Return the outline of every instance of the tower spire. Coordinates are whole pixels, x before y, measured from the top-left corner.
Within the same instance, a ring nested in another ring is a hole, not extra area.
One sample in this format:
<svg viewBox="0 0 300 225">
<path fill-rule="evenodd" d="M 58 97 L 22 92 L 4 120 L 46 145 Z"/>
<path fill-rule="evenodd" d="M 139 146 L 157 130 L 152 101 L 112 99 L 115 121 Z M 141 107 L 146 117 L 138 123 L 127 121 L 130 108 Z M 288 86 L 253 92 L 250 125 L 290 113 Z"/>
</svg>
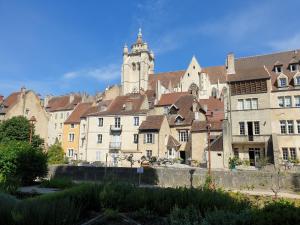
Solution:
<svg viewBox="0 0 300 225">
<path fill-rule="evenodd" d="M 143 44 L 142 37 L 142 30 L 140 27 L 139 30 L 137 39 L 137 43 L 141 44 L 142 42 Z"/>
</svg>

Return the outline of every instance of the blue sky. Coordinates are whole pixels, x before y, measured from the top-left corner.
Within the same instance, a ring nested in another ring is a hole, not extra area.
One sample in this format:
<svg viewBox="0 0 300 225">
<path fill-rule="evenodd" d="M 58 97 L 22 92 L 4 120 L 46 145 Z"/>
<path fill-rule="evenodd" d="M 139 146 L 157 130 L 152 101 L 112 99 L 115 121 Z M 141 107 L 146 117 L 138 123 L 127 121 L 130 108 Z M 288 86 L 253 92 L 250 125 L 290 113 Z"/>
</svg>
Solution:
<svg viewBox="0 0 300 225">
<path fill-rule="evenodd" d="M 112 0 L 108 1 L 92 0 L 51 0 L 45 1 L 35 0 L 0 0 L 0 94 L 7 96 L 10 92 L 18 90 L 23 85 L 43 95 L 48 94 L 58 95 L 74 91 L 83 91 L 93 94 L 102 90 L 109 85 L 120 82 L 120 71 L 122 60 L 122 50 L 125 42 L 130 46 L 136 39 L 138 28 L 142 28 L 143 38 L 154 52 L 156 56 L 155 71 L 159 72 L 185 69 L 194 54 L 202 66 L 220 65 L 225 63 L 225 57 L 228 52 L 234 52 L 237 57 L 260 54 L 291 49 L 300 48 L 299 10 L 300 6 L 300 0 L 238 0 L 214 1 L 184 0 Z"/>
</svg>

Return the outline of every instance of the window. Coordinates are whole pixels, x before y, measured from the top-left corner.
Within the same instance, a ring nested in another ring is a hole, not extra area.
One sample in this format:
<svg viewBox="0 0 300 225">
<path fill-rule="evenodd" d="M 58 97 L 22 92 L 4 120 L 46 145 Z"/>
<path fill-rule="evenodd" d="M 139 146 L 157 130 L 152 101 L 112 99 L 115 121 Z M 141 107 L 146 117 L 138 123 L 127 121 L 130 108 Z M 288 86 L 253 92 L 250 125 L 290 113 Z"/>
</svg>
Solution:
<svg viewBox="0 0 300 225">
<path fill-rule="evenodd" d="M 69 115 L 69 112 L 67 112 L 66 116 L 68 119 Z"/>
<path fill-rule="evenodd" d="M 250 109 L 251 109 L 251 99 L 246 99 L 245 102 L 244 108 L 245 107 L 244 109 L 247 109 L 245 110 Z"/>
<path fill-rule="evenodd" d="M 75 127 L 75 124 L 72 124 L 70 125 L 72 129 L 73 128 Z"/>
<path fill-rule="evenodd" d="M 179 131 L 179 141 L 182 142 L 187 142 L 188 140 L 188 130 L 183 130 L 185 131 Z"/>
<path fill-rule="evenodd" d="M 276 66 L 275 67 L 275 72 L 277 73 L 281 73 L 282 71 L 282 66 L 280 65 Z"/>
<path fill-rule="evenodd" d="M 292 160 L 296 160 L 297 158 L 296 152 L 296 148 L 290 148 L 290 159 Z"/>
<path fill-rule="evenodd" d="M 57 119 L 57 113 L 55 113 L 55 119 Z"/>
<path fill-rule="evenodd" d="M 55 129 L 57 129 L 57 123 L 55 123 Z"/>
<path fill-rule="evenodd" d="M 153 144 L 154 142 L 154 134 L 152 133 L 146 133 L 144 136 L 144 143 L 148 143 Z"/>
<path fill-rule="evenodd" d="M 285 106 L 284 103 L 284 98 L 285 97 L 281 96 L 279 97 L 278 98 L 278 103 L 279 107 L 283 108 Z"/>
<path fill-rule="evenodd" d="M 243 110 L 244 108 L 244 100 L 242 99 L 238 99 L 238 110 Z"/>
<path fill-rule="evenodd" d="M 146 154 L 147 158 L 151 158 L 152 156 L 152 150 L 146 150 Z"/>
<path fill-rule="evenodd" d="M 253 98 L 251 101 L 251 108 L 254 109 L 258 109 L 258 99 L 257 98 Z"/>
<path fill-rule="evenodd" d="M 300 85 L 300 76 L 299 75 L 294 78 L 295 80 L 295 85 Z"/>
<path fill-rule="evenodd" d="M 281 134 L 286 134 L 287 133 L 286 126 L 286 121 L 285 120 L 281 120 L 280 123 Z"/>
<path fill-rule="evenodd" d="M 61 113 L 60 116 L 61 119 L 63 119 L 63 113 Z"/>
<path fill-rule="evenodd" d="M 254 131 L 255 135 L 259 135 L 260 133 L 260 126 L 259 121 L 255 121 L 254 124 Z"/>
<path fill-rule="evenodd" d="M 120 128 L 121 126 L 120 121 L 120 117 L 115 117 L 115 126 L 116 128 Z"/>
<path fill-rule="evenodd" d="M 62 139 L 60 134 L 58 137 L 59 142 L 61 139 Z"/>
<path fill-rule="evenodd" d="M 291 107 L 291 105 L 292 107 L 291 96 L 285 96 L 285 107 Z"/>
<path fill-rule="evenodd" d="M 75 136 L 75 134 L 73 133 L 69 133 L 69 140 L 68 138 L 69 142 L 74 142 Z"/>
<path fill-rule="evenodd" d="M 286 87 L 287 85 L 287 79 L 285 78 L 279 78 L 279 87 Z"/>
<path fill-rule="evenodd" d="M 134 134 L 134 143 L 137 144 L 138 142 L 138 134 Z"/>
<path fill-rule="evenodd" d="M 297 69 L 297 64 L 290 64 L 290 70 L 291 72 L 295 72 Z"/>
<path fill-rule="evenodd" d="M 62 125 L 64 124 L 60 123 L 60 128 L 62 128 Z"/>
<path fill-rule="evenodd" d="M 245 135 L 245 122 L 239 122 L 240 130 L 240 135 Z"/>
<path fill-rule="evenodd" d="M 102 143 L 102 134 L 98 134 L 97 137 L 97 143 Z"/>
<path fill-rule="evenodd" d="M 31 111 L 27 108 L 25 112 L 26 115 L 29 115 L 29 111 Z"/>
<path fill-rule="evenodd" d="M 139 117 L 134 117 L 134 126 L 139 126 Z"/>
<path fill-rule="evenodd" d="M 295 107 L 300 107 L 300 96 L 296 96 L 294 97 L 295 99 Z"/>
<path fill-rule="evenodd" d="M 288 132 L 289 134 L 293 134 L 294 132 L 294 125 L 293 120 L 287 120 Z"/>
<path fill-rule="evenodd" d="M 282 148 L 283 160 L 288 160 L 288 149 L 286 148 Z"/>
<path fill-rule="evenodd" d="M 100 159 L 101 155 L 101 152 L 100 151 L 96 151 L 96 161 L 100 161 L 101 157 Z"/>
<path fill-rule="evenodd" d="M 73 157 L 74 153 L 74 150 L 72 149 L 68 149 L 68 157 Z"/>
<path fill-rule="evenodd" d="M 297 129 L 299 135 L 300 133 L 300 120 L 297 120 Z"/>
<path fill-rule="evenodd" d="M 169 112 L 169 107 L 168 106 L 164 106 L 164 113 L 166 116 Z"/>
<path fill-rule="evenodd" d="M 103 126 L 103 118 L 98 118 L 98 126 L 101 127 Z"/>
</svg>

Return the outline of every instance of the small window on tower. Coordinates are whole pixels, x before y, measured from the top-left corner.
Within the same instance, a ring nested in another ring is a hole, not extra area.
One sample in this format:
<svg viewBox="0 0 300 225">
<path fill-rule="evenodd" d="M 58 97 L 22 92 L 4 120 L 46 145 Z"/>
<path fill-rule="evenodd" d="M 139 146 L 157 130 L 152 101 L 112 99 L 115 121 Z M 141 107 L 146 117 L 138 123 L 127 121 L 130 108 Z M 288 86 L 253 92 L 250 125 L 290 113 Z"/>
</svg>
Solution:
<svg viewBox="0 0 300 225">
<path fill-rule="evenodd" d="M 134 63 L 132 63 L 132 68 L 135 72 L 136 68 L 136 64 Z"/>
</svg>

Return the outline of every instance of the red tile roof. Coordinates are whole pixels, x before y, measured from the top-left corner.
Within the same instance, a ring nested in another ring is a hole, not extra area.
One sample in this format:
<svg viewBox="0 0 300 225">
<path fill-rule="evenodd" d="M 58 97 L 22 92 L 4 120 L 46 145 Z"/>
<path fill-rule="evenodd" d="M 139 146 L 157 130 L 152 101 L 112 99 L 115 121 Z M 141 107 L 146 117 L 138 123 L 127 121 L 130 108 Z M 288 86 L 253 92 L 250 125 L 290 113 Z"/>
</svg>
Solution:
<svg viewBox="0 0 300 225">
<path fill-rule="evenodd" d="M 146 95 L 136 94 L 128 94 L 130 95 L 116 97 L 107 108 L 105 111 L 95 113 L 90 115 L 94 116 L 103 115 L 129 115 L 134 114 L 145 113 L 149 110 L 145 109 L 142 108 L 142 104 L 144 101 L 146 97 Z"/>
<path fill-rule="evenodd" d="M 147 116 L 145 121 L 142 122 L 139 128 L 139 130 L 143 131 L 146 130 L 160 130 L 162 123 L 165 117 L 164 115 L 149 115 L 151 116 Z"/>
<path fill-rule="evenodd" d="M 226 70 L 225 66 L 212 66 L 210 67 L 206 67 L 202 68 L 202 72 L 208 74 L 209 78 L 211 84 L 217 84 L 219 80 L 219 83 L 226 83 Z"/>
<path fill-rule="evenodd" d="M 71 102 L 71 95 L 61 96 L 54 97 L 50 99 L 47 106 L 46 105 L 46 110 L 50 112 L 67 110 L 71 110 L 75 108 L 76 105 L 82 101 L 82 97 L 79 95 L 75 94 L 74 97 L 74 98 Z"/>
<path fill-rule="evenodd" d="M 92 105 L 92 103 L 79 103 L 70 115 L 65 122 L 65 124 L 78 123 L 80 123 L 80 119 L 82 115 L 88 111 Z"/>
<path fill-rule="evenodd" d="M 184 96 L 190 93 L 186 92 L 172 92 L 174 93 L 162 94 L 160 99 L 157 105 L 158 106 L 169 106 L 175 103 L 181 96 Z"/>
<path fill-rule="evenodd" d="M 194 120 L 192 125 L 191 132 L 207 132 L 207 122 L 205 121 Z M 222 131 L 222 121 L 210 121 L 211 127 L 210 131 Z"/>
<path fill-rule="evenodd" d="M 209 97 L 209 99 L 199 99 L 199 102 L 202 107 L 205 108 L 204 106 L 207 106 L 207 114 L 210 115 L 211 115 L 210 120 L 217 121 L 223 120 L 224 118 L 224 102 L 223 102 L 219 99 L 213 97 Z"/>
<path fill-rule="evenodd" d="M 148 83 L 150 88 L 155 91 L 156 87 L 157 80 L 160 80 L 162 86 L 163 85 L 164 87 L 168 87 L 170 82 L 171 82 L 173 88 L 179 84 L 180 80 L 183 76 L 185 74 L 185 70 L 181 70 L 179 71 L 165 72 L 154 74 L 149 74 L 149 79 Z"/>
</svg>

